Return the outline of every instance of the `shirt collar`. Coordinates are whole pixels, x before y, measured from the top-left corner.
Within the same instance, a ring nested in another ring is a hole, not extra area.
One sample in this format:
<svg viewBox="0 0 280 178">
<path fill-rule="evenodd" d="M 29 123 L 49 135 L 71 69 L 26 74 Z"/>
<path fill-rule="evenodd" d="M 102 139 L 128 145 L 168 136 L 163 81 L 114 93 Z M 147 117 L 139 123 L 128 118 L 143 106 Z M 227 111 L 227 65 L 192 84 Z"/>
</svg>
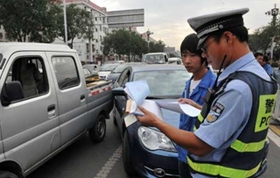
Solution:
<svg viewBox="0 0 280 178">
<path fill-rule="evenodd" d="M 236 71 L 237 71 L 244 66 L 249 63 L 254 61 L 255 59 L 255 58 L 252 52 L 250 52 L 248 53 L 237 60 L 235 61 L 231 64 L 225 69 L 224 70 L 219 77 L 218 81 L 220 82 L 221 81 L 228 77 L 230 74 Z"/>
</svg>

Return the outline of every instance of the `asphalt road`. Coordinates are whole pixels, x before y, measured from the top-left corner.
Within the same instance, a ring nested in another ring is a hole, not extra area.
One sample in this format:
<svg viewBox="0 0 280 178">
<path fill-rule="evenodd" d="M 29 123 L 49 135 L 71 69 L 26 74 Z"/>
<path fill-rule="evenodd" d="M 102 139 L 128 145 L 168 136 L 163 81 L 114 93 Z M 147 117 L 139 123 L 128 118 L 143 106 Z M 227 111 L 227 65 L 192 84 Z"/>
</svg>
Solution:
<svg viewBox="0 0 280 178">
<path fill-rule="evenodd" d="M 107 120 L 107 133 L 104 141 L 100 143 L 92 143 L 89 138 L 87 134 L 78 139 L 77 141 L 40 167 L 26 178 L 129 178 L 125 173 L 122 166 L 121 147 L 121 140 L 116 128 L 113 123 L 113 120 Z M 270 150 L 268 156 L 268 168 L 266 172 L 260 178 L 280 178 L 279 170 L 280 160 L 280 141 L 279 136 L 275 135 L 271 130 L 268 135 L 276 141 L 276 143 L 270 139 Z M 137 176 L 132 178 L 138 178 Z"/>
</svg>

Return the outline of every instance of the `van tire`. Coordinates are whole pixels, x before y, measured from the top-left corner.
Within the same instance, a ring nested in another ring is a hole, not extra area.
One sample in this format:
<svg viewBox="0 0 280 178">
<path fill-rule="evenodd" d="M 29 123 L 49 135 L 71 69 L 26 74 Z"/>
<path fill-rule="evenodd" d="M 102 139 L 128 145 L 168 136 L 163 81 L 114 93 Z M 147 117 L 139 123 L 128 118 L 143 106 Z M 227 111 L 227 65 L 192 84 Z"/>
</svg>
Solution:
<svg viewBox="0 0 280 178">
<path fill-rule="evenodd" d="M 106 122 L 105 118 L 106 119 L 104 115 L 102 114 L 100 115 L 99 115 L 96 122 L 93 127 L 89 129 L 89 136 L 92 142 L 99 142 L 103 141 L 106 134 Z"/>
<path fill-rule="evenodd" d="M 0 171 L 0 178 L 19 178 L 17 175 L 11 172 L 5 171 Z"/>
</svg>

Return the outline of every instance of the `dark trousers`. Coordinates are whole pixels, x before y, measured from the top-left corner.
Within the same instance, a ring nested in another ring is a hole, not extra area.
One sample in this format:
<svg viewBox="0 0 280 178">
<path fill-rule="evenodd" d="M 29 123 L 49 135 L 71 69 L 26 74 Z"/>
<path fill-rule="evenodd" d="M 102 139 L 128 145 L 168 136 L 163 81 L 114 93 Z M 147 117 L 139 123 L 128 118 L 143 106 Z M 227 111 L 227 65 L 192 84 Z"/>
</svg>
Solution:
<svg viewBox="0 0 280 178">
<path fill-rule="evenodd" d="M 192 178 L 189 167 L 189 165 L 181 161 L 178 161 L 178 165 L 180 178 Z"/>
</svg>

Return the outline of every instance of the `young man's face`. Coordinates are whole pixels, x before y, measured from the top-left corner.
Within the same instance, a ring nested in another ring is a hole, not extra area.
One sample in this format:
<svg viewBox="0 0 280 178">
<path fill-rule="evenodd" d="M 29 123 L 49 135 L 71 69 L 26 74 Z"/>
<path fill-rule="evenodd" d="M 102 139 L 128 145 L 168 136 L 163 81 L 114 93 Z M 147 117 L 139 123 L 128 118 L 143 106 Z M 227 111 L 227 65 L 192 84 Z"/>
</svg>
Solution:
<svg viewBox="0 0 280 178">
<path fill-rule="evenodd" d="M 182 61 L 187 71 L 191 73 L 195 73 L 199 71 L 202 67 L 205 67 L 205 64 L 201 64 L 201 57 L 194 53 L 192 53 L 188 51 L 181 53 L 181 55 Z"/>
</svg>

